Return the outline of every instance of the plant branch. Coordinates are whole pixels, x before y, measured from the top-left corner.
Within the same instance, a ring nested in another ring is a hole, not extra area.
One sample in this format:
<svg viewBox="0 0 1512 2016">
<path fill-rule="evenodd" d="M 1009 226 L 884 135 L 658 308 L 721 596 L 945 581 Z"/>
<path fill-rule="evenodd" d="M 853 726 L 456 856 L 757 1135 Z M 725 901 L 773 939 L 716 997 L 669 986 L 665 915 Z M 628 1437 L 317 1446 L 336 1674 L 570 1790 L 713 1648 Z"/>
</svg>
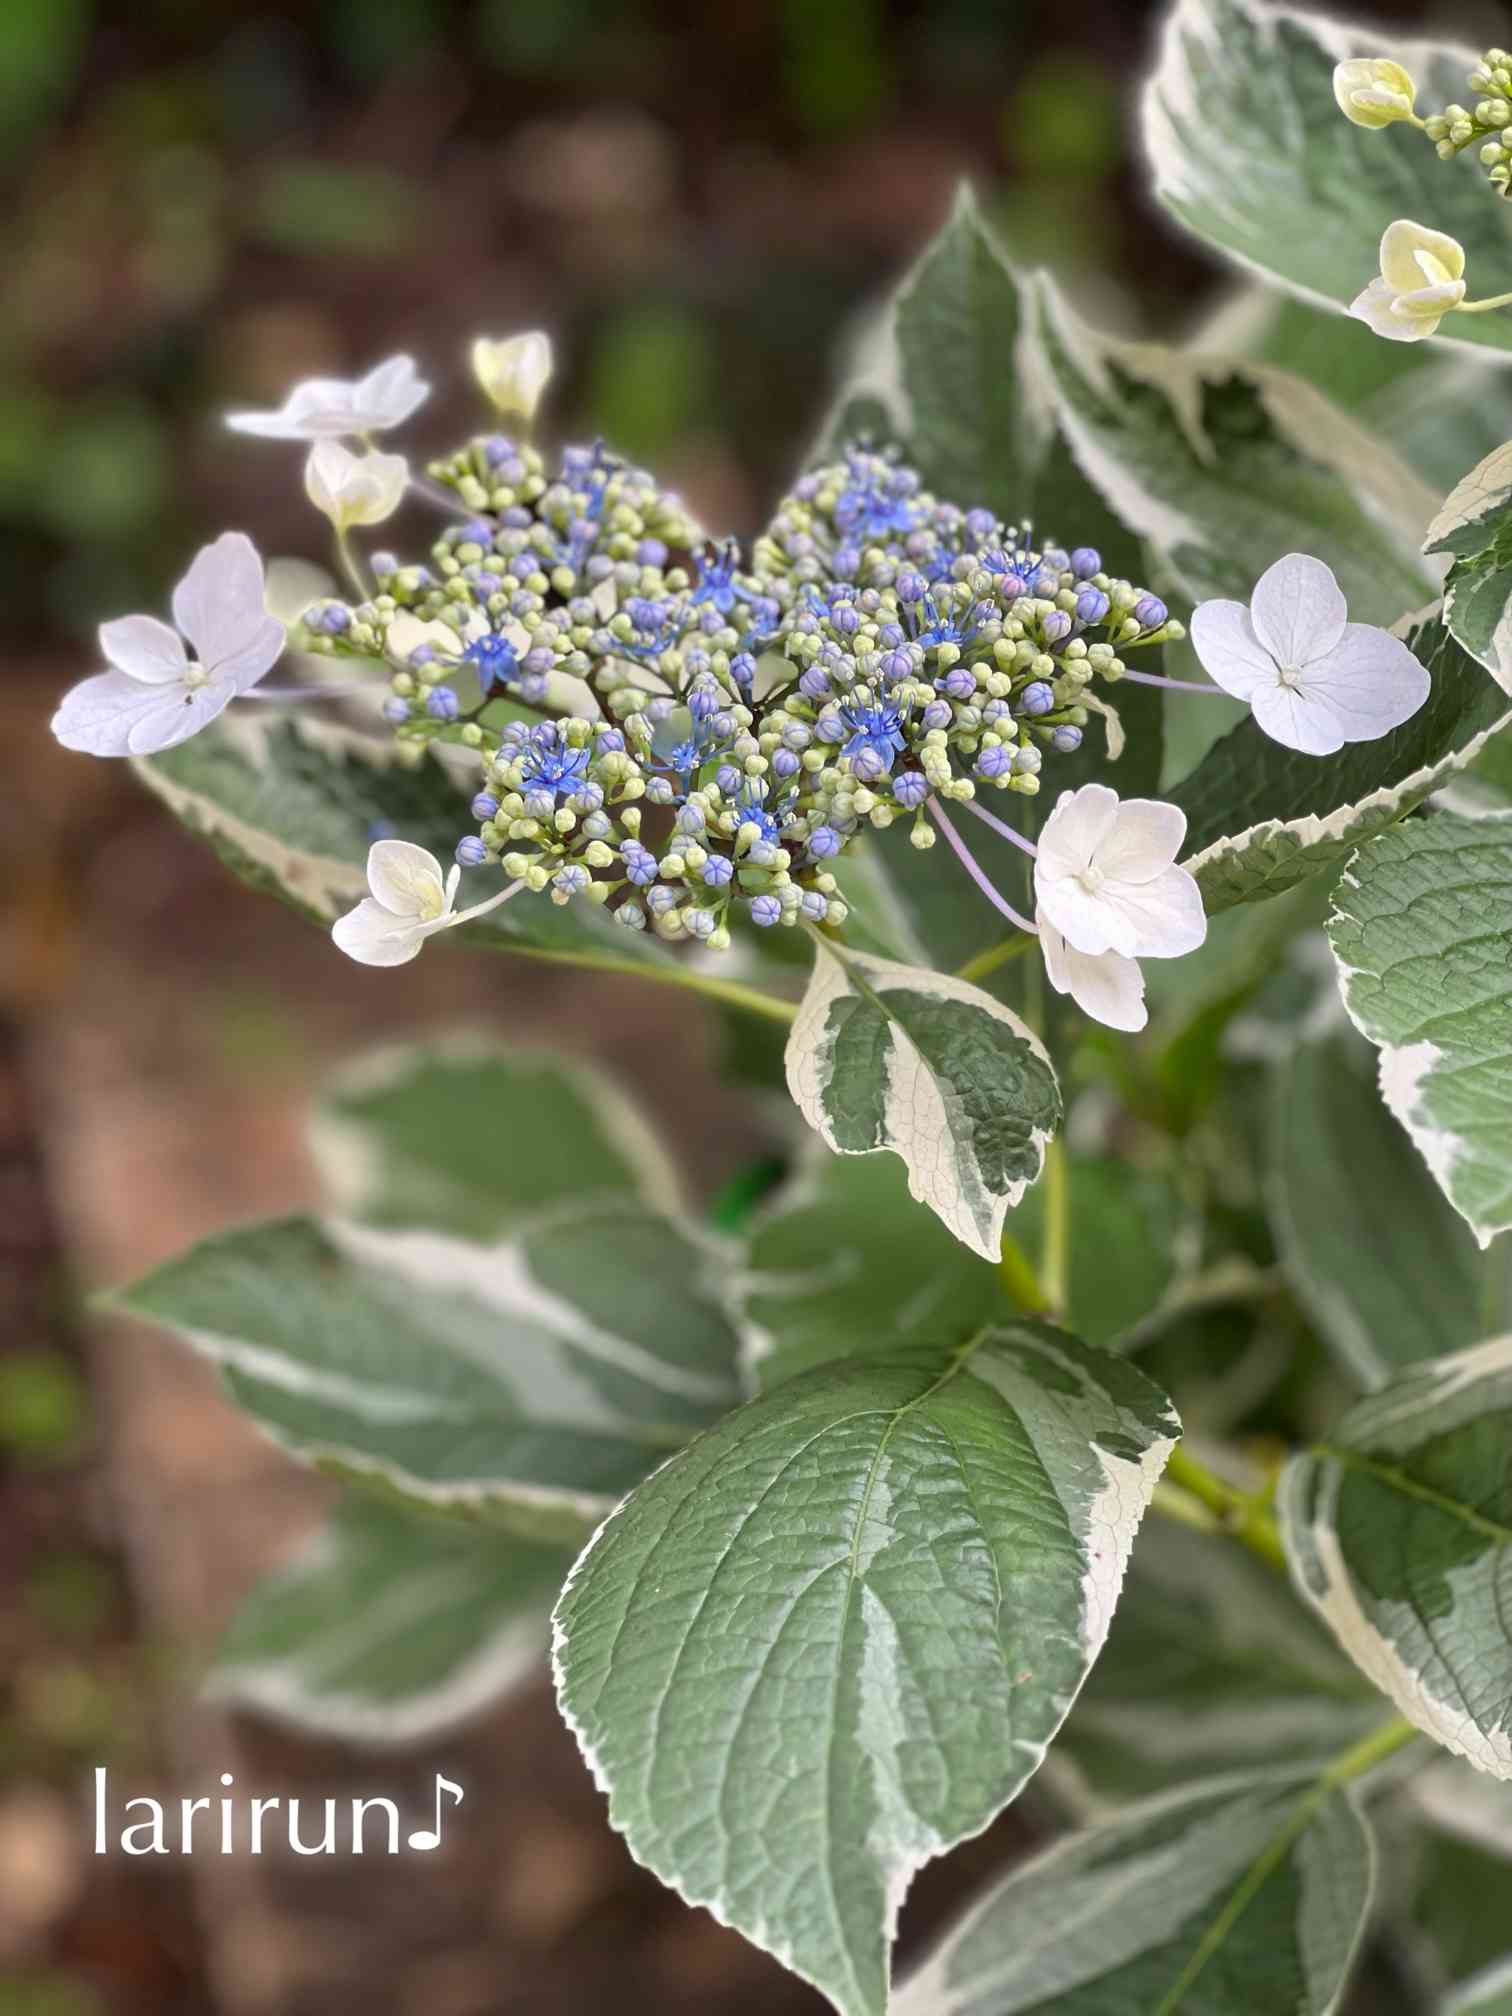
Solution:
<svg viewBox="0 0 1512 2016">
<path fill-rule="evenodd" d="M 1247 1494 L 1212 1472 L 1191 1452 L 1184 1440 L 1175 1447 L 1166 1466 L 1166 1478 L 1212 1514 L 1221 1529 L 1284 1575 L 1289 1572 L 1279 1527 L 1263 1498 Z"/>
</svg>

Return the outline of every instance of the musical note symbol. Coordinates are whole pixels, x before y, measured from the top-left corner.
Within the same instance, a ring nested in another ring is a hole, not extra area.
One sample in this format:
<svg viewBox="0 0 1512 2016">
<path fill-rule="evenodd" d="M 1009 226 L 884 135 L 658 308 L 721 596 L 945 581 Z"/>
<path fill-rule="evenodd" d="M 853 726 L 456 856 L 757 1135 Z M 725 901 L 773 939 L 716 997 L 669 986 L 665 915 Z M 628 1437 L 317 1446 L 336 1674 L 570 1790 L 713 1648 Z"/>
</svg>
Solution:
<svg viewBox="0 0 1512 2016">
<path fill-rule="evenodd" d="M 441 1843 L 441 1813 L 443 1788 L 456 1805 L 460 1806 L 464 1797 L 463 1788 L 438 1774 L 436 1778 L 435 1821 L 434 1830 L 420 1830 L 407 1835 L 407 1845 L 413 1850 L 425 1852 L 437 1849 Z"/>
</svg>

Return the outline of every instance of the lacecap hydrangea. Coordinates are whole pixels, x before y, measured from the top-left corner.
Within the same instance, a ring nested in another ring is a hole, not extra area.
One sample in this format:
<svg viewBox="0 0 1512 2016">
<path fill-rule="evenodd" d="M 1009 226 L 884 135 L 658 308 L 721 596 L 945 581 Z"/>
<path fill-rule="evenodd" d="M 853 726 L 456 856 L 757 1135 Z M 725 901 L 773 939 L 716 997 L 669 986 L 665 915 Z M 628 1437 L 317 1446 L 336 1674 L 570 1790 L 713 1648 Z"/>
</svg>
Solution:
<svg viewBox="0 0 1512 2016">
<path fill-rule="evenodd" d="M 492 870 L 556 901 L 601 904 L 625 927 L 727 947 L 734 927 L 844 922 L 834 864 L 857 834 L 907 819 L 915 845 L 933 844 L 939 800 L 1039 791 L 1043 769 L 1078 747 L 1093 711 L 1110 711 L 1092 689 L 1124 675 L 1124 653 L 1182 634 L 1156 595 L 1107 574 L 1096 550 L 1037 543 L 1030 530 L 934 497 L 905 463 L 860 446 L 802 478 L 750 550 L 706 540 L 676 497 L 599 445 L 565 449 L 554 471 L 526 441 L 493 433 L 430 465 L 430 483 L 454 502 L 456 516 L 422 561 L 373 555 L 374 593 L 357 602 L 325 601 L 306 612 L 300 640 L 310 649 L 386 660 L 393 676 L 384 712 L 402 743 L 459 742 L 478 752 L 477 791 L 455 857 L 465 869 Z"/>
</svg>

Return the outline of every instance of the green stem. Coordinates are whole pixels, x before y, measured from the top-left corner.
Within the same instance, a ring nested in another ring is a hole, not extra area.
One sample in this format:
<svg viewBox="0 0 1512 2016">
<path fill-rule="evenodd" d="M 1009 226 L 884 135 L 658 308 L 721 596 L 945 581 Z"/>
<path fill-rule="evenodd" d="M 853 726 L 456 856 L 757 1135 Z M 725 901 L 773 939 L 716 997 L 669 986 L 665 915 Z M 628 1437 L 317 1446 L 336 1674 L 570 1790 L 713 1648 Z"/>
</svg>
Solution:
<svg viewBox="0 0 1512 2016">
<path fill-rule="evenodd" d="M 349 535 L 344 528 L 335 531 L 335 548 L 343 571 L 359 602 L 366 601 L 370 592 L 350 543 Z"/>
<path fill-rule="evenodd" d="M 1026 934 L 1020 933 L 978 953 L 957 968 L 954 977 L 969 982 L 975 982 L 985 978 L 1028 949 L 1035 941 Z"/>
<path fill-rule="evenodd" d="M 1061 1136 L 1055 1135 L 1048 1141 L 1045 1151 L 1046 1211 L 1041 1260 L 1041 1276 L 1048 1305 L 1053 1312 L 1063 1316 L 1068 1308 L 1070 1229 L 1070 1188 L 1069 1165 Z"/>
<path fill-rule="evenodd" d="M 1512 304 L 1512 291 L 1477 302 L 1460 302 L 1452 312 L 1476 314 L 1496 310 Z"/>
<path fill-rule="evenodd" d="M 1012 1236 L 1005 1231 L 1001 1243 L 999 1267 L 1000 1277 L 1011 1300 L 1025 1313 L 1036 1315 L 1045 1313 L 1050 1307 L 1049 1299 L 1032 1264 Z"/>
<path fill-rule="evenodd" d="M 1173 1450 L 1164 1472 L 1168 1481 L 1182 1489 L 1215 1517 L 1222 1529 L 1283 1574 L 1289 1573 L 1279 1527 L 1263 1499 L 1243 1492 L 1208 1469 L 1182 1442 Z"/>
</svg>

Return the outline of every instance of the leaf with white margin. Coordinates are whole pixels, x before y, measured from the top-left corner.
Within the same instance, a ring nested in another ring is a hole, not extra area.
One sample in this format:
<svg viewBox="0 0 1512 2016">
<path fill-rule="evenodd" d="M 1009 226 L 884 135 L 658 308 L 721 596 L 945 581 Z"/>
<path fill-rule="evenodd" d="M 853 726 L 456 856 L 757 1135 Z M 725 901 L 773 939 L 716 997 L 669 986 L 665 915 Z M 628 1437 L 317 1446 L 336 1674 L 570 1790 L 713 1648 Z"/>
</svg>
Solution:
<svg viewBox="0 0 1512 2016">
<path fill-rule="evenodd" d="M 737 1338 L 718 1301 L 715 1252 L 706 1241 L 629 1199 L 566 1205 L 515 1227 L 511 1240 L 482 1246 L 428 1231 L 379 1230 L 345 1221 L 295 1218 L 246 1227 L 205 1241 L 110 1299 L 113 1306 L 173 1330 L 220 1367 L 232 1397 L 260 1429 L 295 1456 L 321 1469 L 535 1538 L 577 1539 L 663 1457 L 741 1400 Z"/>
<path fill-rule="evenodd" d="M 218 1648 L 204 1685 L 208 1698 L 341 1739 L 376 1746 L 406 1745 L 451 1729 L 512 1692 L 542 1669 L 549 1642 L 549 1613 L 571 1561 L 566 1551 L 485 1533 L 354 1493 L 285 1565 L 258 1585 L 239 1607 Z"/>
<path fill-rule="evenodd" d="M 323 1083 L 309 1125 L 309 1146 L 331 1209 L 374 1225 L 430 1229 L 482 1241 L 505 1237 L 523 1214 L 586 1197 L 633 1195 L 661 1210 L 674 1211 L 685 1201 L 673 1159 L 634 1100 L 604 1070 L 588 1062 L 519 1048 L 478 1033 L 415 1045 L 388 1045 L 360 1055 Z"/>
<path fill-rule="evenodd" d="M 1399 1130 L 1378 1093 L 1370 1050 L 1340 1017 L 1327 1034 L 1305 1029 L 1284 1050 L 1275 1072 L 1267 1201 L 1270 1221 L 1289 1281 L 1338 1360 L 1369 1387 L 1403 1366 L 1468 1346 L 1484 1335 L 1488 1267 L 1505 1272 L 1500 1256 L 1484 1257 L 1418 1157 L 1404 1153 Z M 1362 1181 L 1362 1172 L 1389 1172 L 1389 1180 Z"/>
<path fill-rule="evenodd" d="M 1512 1955 L 1508 1955 L 1452 1991 L 1443 2004 L 1441 2016 L 1512 2016 Z"/>
<path fill-rule="evenodd" d="M 392 836 L 419 845 L 446 862 L 470 823 L 464 787 L 429 753 L 418 763 L 400 756 L 395 741 L 308 718 L 292 718 L 272 706 L 233 710 L 190 741 L 133 764 L 137 775 L 186 827 L 203 837 L 236 876 L 327 925 L 367 895 L 366 858 L 373 839 Z M 448 936 L 543 957 L 644 963 L 665 958 L 665 951 L 641 933 L 618 927 L 586 904 L 556 905 L 545 899 L 514 901 Z M 463 880 L 462 905 L 495 885 Z M 464 774 L 476 782 L 476 761 L 470 758 Z"/>
<path fill-rule="evenodd" d="M 991 1328 L 954 1350 L 924 1348 L 821 1367 L 746 1405 L 666 1464 L 604 1524 L 573 1570 L 557 1610 L 554 1654 L 559 1700 L 633 1853 L 693 1904 L 703 1904 L 823 1991 L 846 2016 L 881 2016 L 887 2000 L 888 1947 L 910 1877 L 926 1862 L 986 1826 L 1035 1771 L 1104 1640 L 1133 1538 L 1178 1428 L 1163 1395 L 1132 1367 L 1043 1324 Z"/>
<path fill-rule="evenodd" d="M 1503 685 L 1512 687 L 1512 507 L 1512 445 L 1499 446 L 1454 487 L 1431 524 L 1425 539 L 1425 551 L 1451 556 L 1451 567 L 1445 587 L 1445 621 L 1466 650 L 1495 674 Z"/>
<path fill-rule="evenodd" d="M 890 1151 L 904 1159 L 912 1197 L 928 1205 L 961 1241 L 988 1260 L 999 1258 L 1004 1218 L 1040 1173 L 1046 1143 L 1060 1122 L 1061 1100 L 1053 1069 L 1042 1045 L 1020 1018 L 979 989 L 949 976 L 857 953 L 840 953 L 817 943 L 815 966 L 786 1047 L 788 1087 L 804 1116 L 834 1151 L 848 1155 Z"/>
<path fill-rule="evenodd" d="M 1416 807 L 1449 777 L 1472 764 L 1498 732 L 1512 724 L 1512 706 L 1505 691 L 1449 634 L 1435 609 L 1395 627 L 1430 673 L 1433 688 L 1423 708 L 1402 726 L 1374 742 L 1347 745 L 1333 756 L 1309 758 L 1270 740 L 1247 718 L 1216 743 L 1191 774 L 1164 794 L 1188 815 L 1187 854 L 1182 863 L 1197 877 L 1208 913 L 1275 895 L 1342 861 L 1354 848 Z"/>
<path fill-rule="evenodd" d="M 1068 1782 L 1074 1805 L 1091 1811 L 1164 1791 L 1191 1779 L 1306 1760 L 1316 1765 L 1342 1753 L 1381 1722 L 1381 1699 L 1270 1567 L 1242 1550 L 1214 1548 L 1211 1535 L 1157 1520 L 1139 1539 L 1107 1644 L 1046 1766 Z"/>
<path fill-rule="evenodd" d="M 1175 587 L 1194 603 L 1214 596 L 1247 600 L 1258 575 L 1287 552 L 1306 551 L 1332 567 L 1356 621 L 1389 623 L 1433 594 L 1439 575 L 1421 556 L 1421 536 L 1439 500 L 1396 454 L 1302 380 L 1270 367 L 1153 344 L 1112 340 L 1080 320 L 1046 276 L 1040 275 L 1033 294 L 1034 329 L 1047 389 L 1072 452 L 1086 475 L 1125 522 L 1139 525 Z"/>
<path fill-rule="evenodd" d="M 1373 1890 L 1374 1854 L 1369 1830 L 1349 1795 L 1310 1775 L 1270 1772 L 1219 1778 L 1134 1806 L 1053 1845 L 997 1882 L 967 1913 L 892 2002 L 893 2016 L 1142 2016 L 1329 2016 L 1338 2009 L 1364 1927 Z"/>
<path fill-rule="evenodd" d="M 1145 91 L 1142 125 L 1158 198 L 1189 231 L 1240 264 L 1319 306 L 1342 313 L 1377 271 L 1377 246 L 1384 224 L 1395 218 L 1429 219 L 1464 245 L 1471 273 L 1500 274 L 1512 247 L 1504 212 L 1473 163 L 1447 169 L 1420 133 L 1404 125 L 1367 133 L 1346 120 L 1334 99 L 1332 73 L 1338 60 L 1385 54 L 1403 65 L 1417 82 L 1421 101 L 1435 106 L 1464 101 L 1478 52 L 1442 41 L 1407 43 L 1394 34 L 1249 0 L 1178 0 L 1165 25 L 1160 59 Z M 1512 323 L 1493 315 L 1452 316 L 1435 338 L 1496 361 L 1512 347 Z M 1359 344 L 1380 343 L 1362 324 Z"/>
<path fill-rule="evenodd" d="M 1442 813 L 1379 835 L 1356 855 L 1337 889 L 1328 928 L 1346 1009 L 1360 1031 L 1380 1049 L 1379 1082 L 1387 1105 L 1408 1132 L 1441 1187 L 1483 1248 L 1512 1222 L 1512 813 L 1470 819 Z"/>
<path fill-rule="evenodd" d="M 1344 1415 L 1325 1445 L 1290 1460 L 1277 1493 L 1283 1536 L 1296 1581 L 1363 1672 L 1426 1734 L 1496 1778 L 1512 1778 L 1512 1551 L 1512 1475 L 1505 1457 L 1512 1426 L 1512 1338 L 1504 1337 L 1403 1372 Z"/>
</svg>

